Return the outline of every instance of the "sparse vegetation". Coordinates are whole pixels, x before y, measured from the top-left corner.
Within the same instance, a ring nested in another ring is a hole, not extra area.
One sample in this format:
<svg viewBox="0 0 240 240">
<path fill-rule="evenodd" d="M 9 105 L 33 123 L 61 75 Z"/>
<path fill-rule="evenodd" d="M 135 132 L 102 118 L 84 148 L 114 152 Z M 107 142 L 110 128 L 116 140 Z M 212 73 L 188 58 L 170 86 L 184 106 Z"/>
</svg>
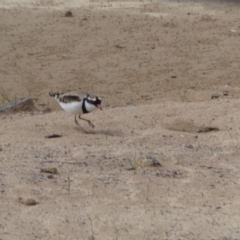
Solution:
<svg viewBox="0 0 240 240">
<path fill-rule="evenodd" d="M 53 79 L 53 75 L 49 72 L 48 73 L 48 77 L 49 81 L 51 79 Z"/>
<path fill-rule="evenodd" d="M 91 240 L 95 240 L 94 232 L 93 227 L 93 225 L 91 217 L 87 214 L 89 220 L 91 225 L 91 234 L 88 239 Z"/>
<path fill-rule="evenodd" d="M 71 180 L 68 174 L 67 180 L 67 184 L 68 194 L 70 194 L 71 186 Z"/>
<path fill-rule="evenodd" d="M 115 240 L 118 240 L 119 232 L 119 230 L 116 226 L 113 220 L 113 224 L 115 231 L 116 236 Z"/>
<path fill-rule="evenodd" d="M 108 136 L 111 135 L 111 129 L 109 127 L 106 131 L 106 140 L 108 140 Z"/>
<path fill-rule="evenodd" d="M 8 93 L 1 85 L 0 88 L 0 93 L 1 101 L 4 102 L 9 102 L 16 101 L 16 96 L 13 98 L 10 93 Z"/>
<path fill-rule="evenodd" d="M 146 198 L 145 209 L 145 213 L 147 213 L 147 205 L 148 205 L 150 201 L 149 196 L 149 185 L 147 185 L 146 194 Z"/>
<path fill-rule="evenodd" d="M 142 164 L 142 159 L 141 161 L 142 155 L 140 152 L 140 151 L 137 150 L 136 145 L 134 145 L 134 152 L 132 157 L 130 158 L 129 159 L 130 166 L 129 170 L 134 170 L 134 171 L 136 174 L 138 169 Z"/>
<path fill-rule="evenodd" d="M 182 80 L 182 84 L 181 88 L 178 88 L 178 91 L 181 102 L 185 102 L 187 98 L 187 92 L 184 80 Z"/>
<path fill-rule="evenodd" d="M 95 183 L 95 181 L 93 181 L 92 184 L 92 192 L 91 193 L 93 197 L 94 194 L 94 189 L 98 187 Z"/>
</svg>

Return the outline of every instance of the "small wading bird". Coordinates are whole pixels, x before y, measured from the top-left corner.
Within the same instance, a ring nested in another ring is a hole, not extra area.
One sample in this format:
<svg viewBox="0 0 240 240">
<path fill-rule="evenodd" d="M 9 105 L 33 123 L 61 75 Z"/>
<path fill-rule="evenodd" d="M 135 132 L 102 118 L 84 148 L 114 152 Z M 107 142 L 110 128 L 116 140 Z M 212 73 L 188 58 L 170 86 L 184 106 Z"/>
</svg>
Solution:
<svg viewBox="0 0 240 240">
<path fill-rule="evenodd" d="M 102 110 L 101 105 L 101 98 L 98 97 L 85 92 L 79 91 L 75 91 L 73 92 L 66 93 L 56 92 L 50 92 L 49 95 L 55 98 L 63 110 L 64 110 L 68 113 L 76 115 L 75 116 L 75 123 L 82 128 L 79 124 L 77 120 L 77 114 L 79 119 L 88 122 L 89 126 L 93 128 L 95 128 L 94 127 L 93 123 L 89 120 L 85 119 L 81 117 L 82 114 L 86 114 L 98 109 Z M 84 130 L 83 128 L 84 132 L 88 132 Z"/>
</svg>

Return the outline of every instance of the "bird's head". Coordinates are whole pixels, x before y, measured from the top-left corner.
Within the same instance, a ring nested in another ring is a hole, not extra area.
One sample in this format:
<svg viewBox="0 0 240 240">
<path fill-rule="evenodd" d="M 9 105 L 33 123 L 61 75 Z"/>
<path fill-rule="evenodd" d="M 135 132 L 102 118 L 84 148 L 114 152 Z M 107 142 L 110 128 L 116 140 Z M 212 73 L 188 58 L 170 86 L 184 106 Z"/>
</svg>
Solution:
<svg viewBox="0 0 240 240">
<path fill-rule="evenodd" d="M 101 105 L 101 98 L 97 97 L 98 96 L 94 97 L 87 96 L 86 99 L 86 100 L 88 103 L 93 105 L 99 109 L 102 110 Z"/>
</svg>

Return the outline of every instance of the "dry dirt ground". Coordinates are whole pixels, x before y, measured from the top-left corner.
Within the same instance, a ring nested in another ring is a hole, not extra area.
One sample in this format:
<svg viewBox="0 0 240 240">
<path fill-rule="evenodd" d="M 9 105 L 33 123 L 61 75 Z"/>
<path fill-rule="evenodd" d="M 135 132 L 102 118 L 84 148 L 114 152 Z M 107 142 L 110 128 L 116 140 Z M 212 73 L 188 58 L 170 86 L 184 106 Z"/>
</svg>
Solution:
<svg viewBox="0 0 240 240">
<path fill-rule="evenodd" d="M 27 1 L 17 4 L 13 1 L 2 0 L 0 12 L 0 104 L 27 97 L 33 98 L 37 111 L 0 113 L 0 240 L 66 239 L 109 240 L 131 239 L 135 240 L 216 239 L 225 240 L 240 239 L 240 93 L 239 82 L 240 5 L 233 3 L 209 4 L 192 2 L 188 3 L 132 1 L 103 1 L 93 0 L 89 2 L 69 1 Z M 84 121 L 80 124 L 91 133 L 87 135 L 75 126 L 73 116 L 68 116 L 48 94 L 49 91 L 83 89 L 103 98 L 103 110 L 86 115 L 97 127 L 91 130 Z M 198 132 L 203 127 L 217 127 L 220 131 Z M 57 168 L 58 174 L 40 172 L 44 168 Z M 59 133 L 62 137 L 48 139 L 44 136 Z M 63 17 L 67 10 L 72 10 L 73 17 Z M 37 204 L 29 207 L 29 199 L 35 200 Z M 211 99 L 211 94 L 218 94 L 218 99 Z M 152 165 L 155 160 L 162 166 Z"/>
</svg>

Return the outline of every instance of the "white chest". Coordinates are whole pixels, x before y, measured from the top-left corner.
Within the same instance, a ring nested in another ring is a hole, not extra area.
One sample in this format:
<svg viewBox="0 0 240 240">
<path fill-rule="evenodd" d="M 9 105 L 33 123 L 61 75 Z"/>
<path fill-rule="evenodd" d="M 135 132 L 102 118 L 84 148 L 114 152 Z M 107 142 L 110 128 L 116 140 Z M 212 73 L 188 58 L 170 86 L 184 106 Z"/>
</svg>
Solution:
<svg viewBox="0 0 240 240">
<path fill-rule="evenodd" d="M 87 111 L 87 112 L 91 112 L 97 109 L 97 107 L 93 104 L 91 104 L 86 101 L 85 102 L 85 107 Z"/>
<path fill-rule="evenodd" d="M 67 113 L 74 114 L 81 114 L 83 113 L 82 108 L 83 101 L 79 102 L 74 102 L 64 103 L 59 101 L 59 103 L 62 109 L 66 111 Z"/>
</svg>

